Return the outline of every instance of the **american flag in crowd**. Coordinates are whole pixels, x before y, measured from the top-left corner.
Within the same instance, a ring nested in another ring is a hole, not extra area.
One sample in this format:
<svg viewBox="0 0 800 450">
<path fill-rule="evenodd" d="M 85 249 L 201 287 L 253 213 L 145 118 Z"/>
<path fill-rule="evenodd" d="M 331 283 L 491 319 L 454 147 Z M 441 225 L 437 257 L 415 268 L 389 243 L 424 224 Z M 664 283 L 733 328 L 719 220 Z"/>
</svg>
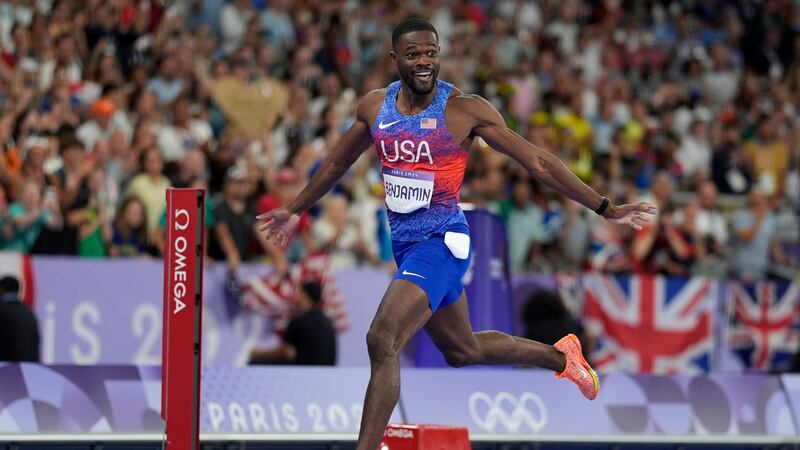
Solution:
<svg viewBox="0 0 800 450">
<path fill-rule="evenodd" d="M 728 313 L 728 320 L 725 334 L 728 347 L 739 357 L 746 367 L 764 370 L 783 369 L 787 368 L 800 342 L 800 320 L 798 320 L 798 308 L 800 308 L 800 284 L 785 282 L 762 282 L 750 283 L 730 282 L 727 301 Z"/>
<path fill-rule="evenodd" d="M 275 332 L 282 335 L 292 317 L 293 301 L 296 291 L 303 282 L 316 281 L 322 286 L 321 308 L 330 317 L 337 332 L 344 332 L 349 326 L 348 315 L 341 295 L 335 283 L 335 278 L 330 269 L 329 257 L 322 253 L 311 254 L 300 263 L 292 267 L 288 275 L 282 277 L 274 273 L 261 277 L 255 276 L 246 280 L 242 287 L 242 294 L 241 303 L 245 308 L 257 313 L 273 317 L 274 321 L 273 325 Z"/>
<path fill-rule="evenodd" d="M 559 272 L 555 274 L 555 279 L 558 293 L 568 311 L 575 317 L 583 317 L 584 301 L 581 276 L 579 274 L 567 272 Z"/>
<path fill-rule="evenodd" d="M 713 345 L 712 315 L 714 311 L 716 282 L 702 278 L 671 278 L 648 275 L 621 277 L 588 274 L 583 277 L 583 290 L 585 297 L 585 318 L 587 329 L 597 338 L 596 347 L 591 356 L 591 362 L 599 372 L 622 371 L 661 374 L 709 372 Z"/>
<path fill-rule="evenodd" d="M 433 118 L 422 118 L 421 121 L 420 125 L 421 129 L 436 129 L 437 125 L 437 119 Z"/>
</svg>

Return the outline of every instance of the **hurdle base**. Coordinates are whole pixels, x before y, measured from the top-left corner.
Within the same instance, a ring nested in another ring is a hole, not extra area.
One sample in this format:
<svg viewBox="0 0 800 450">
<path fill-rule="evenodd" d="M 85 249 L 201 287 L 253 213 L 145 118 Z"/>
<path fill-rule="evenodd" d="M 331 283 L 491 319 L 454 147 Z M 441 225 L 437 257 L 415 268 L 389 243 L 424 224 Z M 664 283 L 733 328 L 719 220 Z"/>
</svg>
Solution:
<svg viewBox="0 0 800 450">
<path fill-rule="evenodd" d="M 421 424 L 388 424 L 378 450 L 471 450 L 468 431 L 466 427 L 458 427 Z"/>
</svg>

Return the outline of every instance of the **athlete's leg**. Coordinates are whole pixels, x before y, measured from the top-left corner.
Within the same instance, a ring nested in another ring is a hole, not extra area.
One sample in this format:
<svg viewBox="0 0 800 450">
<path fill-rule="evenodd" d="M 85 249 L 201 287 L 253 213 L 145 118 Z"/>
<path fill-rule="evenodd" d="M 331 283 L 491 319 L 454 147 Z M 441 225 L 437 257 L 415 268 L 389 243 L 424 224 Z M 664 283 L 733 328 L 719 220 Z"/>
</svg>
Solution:
<svg viewBox="0 0 800 450">
<path fill-rule="evenodd" d="M 401 350 L 407 342 L 427 321 L 431 316 L 431 312 L 426 294 L 421 288 L 408 281 L 395 279 L 389 286 L 380 304 L 367 335 L 367 344 L 371 367 L 371 374 L 365 398 L 358 441 L 356 450 L 376 450 L 392 412 L 399 398 L 400 388 L 400 376 L 399 355 Z"/>
<path fill-rule="evenodd" d="M 443 353 L 448 364 L 455 367 L 479 364 L 492 365 L 510 364 L 515 365 L 533 365 L 560 372 L 566 367 L 565 355 L 553 346 L 491 330 L 474 333 L 470 323 L 466 296 L 463 292 L 458 300 L 453 304 L 440 308 L 425 325 L 425 330 L 439 350 Z"/>
</svg>

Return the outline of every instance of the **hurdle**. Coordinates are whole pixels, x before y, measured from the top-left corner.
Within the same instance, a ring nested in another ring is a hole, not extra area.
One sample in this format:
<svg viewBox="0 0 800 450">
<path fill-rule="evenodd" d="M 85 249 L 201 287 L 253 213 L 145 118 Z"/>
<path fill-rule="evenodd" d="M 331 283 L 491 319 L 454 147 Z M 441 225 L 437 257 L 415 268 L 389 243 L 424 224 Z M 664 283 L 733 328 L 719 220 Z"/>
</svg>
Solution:
<svg viewBox="0 0 800 450">
<path fill-rule="evenodd" d="M 165 449 L 170 450 L 199 449 L 199 420 L 201 364 L 202 294 L 203 277 L 204 213 L 205 191 L 197 189 L 170 189 L 166 191 L 167 221 L 164 254 L 164 276 L 161 403 L 161 416 L 165 423 Z"/>
<path fill-rule="evenodd" d="M 464 427 L 417 424 L 389 424 L 386 428 L 378 450 L 471 450 L 468 428 Z"/>
</svg>

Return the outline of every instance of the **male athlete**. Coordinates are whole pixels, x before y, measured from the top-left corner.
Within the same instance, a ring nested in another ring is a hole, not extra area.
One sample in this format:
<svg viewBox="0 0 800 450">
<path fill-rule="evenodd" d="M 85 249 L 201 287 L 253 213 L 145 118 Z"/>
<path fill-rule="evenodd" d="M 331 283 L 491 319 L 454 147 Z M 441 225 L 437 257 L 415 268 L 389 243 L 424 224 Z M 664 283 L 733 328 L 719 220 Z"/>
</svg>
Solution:
<svg viewBox="0 0 800 450">
<path fill-rule="evenodd" d="M 373 142 L 381 162 L 397 272 L 382 299 L 366 338 L 372 373 L 366 393 L 357 450 L 376 450 L 400 393 L 399 353 L 410 337 L 423 327 L 452 367 L 480 364 L 534 365 L 547 368 L 576 383 L 585 397 L 595 399 L 599 389 L 598 378 L 582 355 L 581 344 L 574 335 L 568 335 L 552 346 L 494 331 L 473 332 L 468 317 L 468 307 L 461 280 L 470 263 L 471 251 L 469 228 L 457 201 L 473 139 L 481 137 L 493 148 L 508 155 L 524 166 L 532 177 L 616 223 L 627 224 L 637 229 L 657 210 L 648 203 L 615 206 L 578 179 L 555 155 L 534 146 L 507 127 L 498 111 L 482 97 L 464 94 L 447 82 L 437 81 L 439 66 L 438 33 L 428 21 L 407 18 L 393 30 L 391 55 L 401 79 L 385 88 L 369 92 L 358 103 L 355 121 L 296 199 L 286 207 L 259 216 L 268 237 L 282 245 L 302 214 L 325 194 Z"/>
</svg>

